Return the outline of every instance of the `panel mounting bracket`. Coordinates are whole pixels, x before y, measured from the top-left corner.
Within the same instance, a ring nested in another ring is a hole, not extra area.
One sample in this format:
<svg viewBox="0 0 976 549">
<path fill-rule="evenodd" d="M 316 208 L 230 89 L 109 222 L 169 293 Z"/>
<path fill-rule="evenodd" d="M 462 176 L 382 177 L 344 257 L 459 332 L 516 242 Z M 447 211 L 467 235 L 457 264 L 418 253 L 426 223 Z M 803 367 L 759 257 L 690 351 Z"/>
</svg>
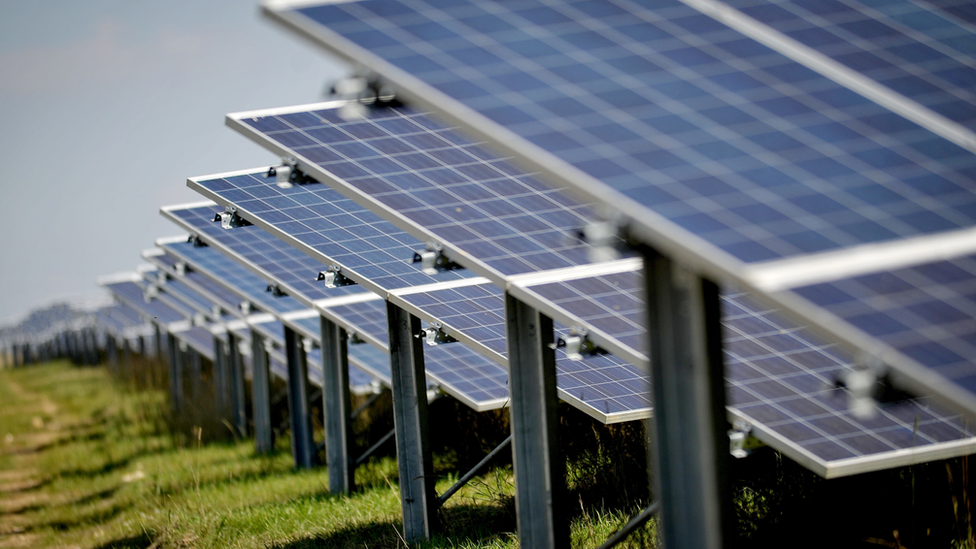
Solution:
<svg viewBox="0 0 976 549">
<path fill-rule="evenodd" d="M 415 252 L 412 261 L 414 263 L 421 263 L 422 270 L 425 274 L 434 275 L 441 271 L 447 271 L 463 268 L 449 259 L 443 253 L 443 246 L 436 242 L 430 241 L 425 244 L 425 249 Z"/>
<path fill-rule="evenodd" d="M 240 216 L 237 212 L 237 208 L 234 206 L 226 206 L 224 212 L 219 212 L 215 214 L 214 222 L 220 222 L 222 228 L 228 230 L 233 228 L 251 225 L 251 223 Z"/>
<path fill-rule="evenodd" d="M 159 294 L 159 290 L 157 286 L 153 285 L 148 285 L 143 293 L 143 299 L 146 304 L 150 303 L 152 299 L 157 297 Z"/>
<path fill-rule="evenodd" d="M 588 338 L 588 333 L 586 329 L 578 326 L 573 326 L 566 336 L 557 338 L 556 343 L 552 345 L 552 348 L 564 348 L 568 359 L 575 361 L 583 360 L 584 356 L 602 354 L 606 354 L 605 350 L 599 347 Z"/>
<path fill-rule="evenodd" d="M 366 341 L 359 336 L 358 332 L 348 332 L 347 339 L 349 344 L 357 345 L 366 343 Z"/>
<path fill-rule="evenodd" d="M 341 266 L 337 265 L 330 265 L 327 270 L 319 272 L 316 281 L 323 281 L 325 287 L 329 289 L 344 286 L 354 285 L 358 284 L 341 273 Z"/>
<path fill-rule="evenodd" d="M 271 293 L 275 297 L 281 297 L 289 295 L 276 283 L 272 282 L 267 285 L 266 291 Z"/>
<path fill-rule="evenodd" d="M 752 429 L 752 425 L 747 422 L 740 419 L 736 419 L 728 433 L 730 445 L 729 449 L 732 456 L 739 459 L 744 458 L 750 455 L 756 450 L 766 445 L 751 435 Z"/>
<path fill-rule="evenodd" d="M 192 234 L 188 237 L 187 241 L 193 245 L 193 247 L 207 247 L 208 245 L 196 234 Z"/>
<path fill-rule="evenodd" d="M 299 169 L 297 159 L 291 156 L 284 156 L 280 165 L 269 167 L 267 174 L 268 178 L 274 177 L 278 187 L 283 188 L 289 188 L 296 184 L 304 184 L 316 181 Z"/>
<path fill-rule="evenodd" d="M 456 342 L 457 340 L 443 331 L 443 327 L 440 323 L 432 322 L 429 326 L 421 331 L 416 337 L 425 339 L 427 345 L 434 346 L 441 344 Z"/>
<path fill-rule="evenodd" d="M 872 356 L 866 356 L 859 359 L 854 369 L 844 372 L 839 375 L 836 383 L 838 387 L 846 388 L 848 395 L 850 409 L 857 418 L 870 419 L 876 415 L 880 397 L 885 392 L 881 382 L 887 375 L 887 367 L 879 358 Z"/>
<path fill-rule="evenodd" d="M 350 120 L 358 119 L 365 116 L 369 107 L 390 107 L 401 106 L 395 87 L 374 73 L 361 70 L 351 76 L 334 81 L 327 91 L 327 95 L 335 99 L 343 100 L 347 102 L 339 110 L 339 114 L 343 119 Z"/>
<path fill-rule="evenodd" d="M 577 239 L 590 245 L 591 247 L 588 253 L 590 261 L 595 263 L 619 259 L 623 254 L 625 247 L 625 241 L 622 228 L 619 222 L 614 220 L 593 222 L 579 229 L 576 234 Z"/>
<path fill-rule="evenodd" d="M 188 270 L 188 267 L 185 261 L 177 261 L 174 266 L 176 273 L 180 276 L 185 276 Z"/>
<path fill-rule="evenodd" d="M 245 316 L 249 315 L 253 309 L 251 302 L 245 300 L 239 304 L 239 308 Z"/>
</svg>

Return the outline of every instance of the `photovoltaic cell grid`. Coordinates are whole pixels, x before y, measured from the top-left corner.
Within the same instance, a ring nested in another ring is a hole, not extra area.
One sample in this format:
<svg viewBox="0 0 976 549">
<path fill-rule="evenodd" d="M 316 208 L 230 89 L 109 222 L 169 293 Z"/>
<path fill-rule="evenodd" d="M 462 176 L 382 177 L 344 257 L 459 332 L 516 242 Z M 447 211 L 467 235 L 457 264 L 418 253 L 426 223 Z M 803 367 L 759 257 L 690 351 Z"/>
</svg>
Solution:
<svg viewBox="0 0 976 549">
<path fill-rule="evenodd" d="M 796 1 L 759 2 L 755 0 L 726 0 L 727 4 L 805 45 L 909 98 L 947 118 L 972 128 L 976 125 L 976 27 L 966 24 L 950 14 L 965 15 L 964 5 L 949 6 L 944 13 L 924 3 L 905 0 L 883 1 L 832 0 L 816 2 Z M 970 18 L 976 12 L 969 1 L 968 6 Z"/>
<path fill-rule="evenodd" d="M 852 358 L 835 346 L 821 344 L 805 329 L 795 327 L 774 311 L 765 310 L 748 295 L 736 294 L 723 297 L 728 405 L 732 414 L 750 420 L 756 429 L 766 432 L 765 441 L 798 459 L 796 449 L 815 458 L 829 469 L 842 469 L 846 466 L 857 467 L 857 462 L 876 460 L 881 468 L 888 466 L 882 460 L 905 458 L 899 451 L 914 449 L 919 452 L 936 451 L 939 444 L 967 444 L 951 454 L 962 455 L 972 451 L 976 431 L 968 419 L 945 409 L 927 398 L 881 403 L 874 418 L 860 418 L 854 415 L 848 393 L 835 385 L 838 375 L 852 367 Z M 778 443 L 768 438 L 769 433 L 781 439 Z M 795 449 L 783 448 L 784 442 Z"/>
<path fill-rule="evenodd" d="M 836 386 L 838 379 L 852 368 L 853 359 L 836 346 L 825 343 L 745 294 L 727 294 L 722 296 L 726 379 L 729 411 L 733 416 L 748 419 L 762 440 L 800 461 L 813 461 L 822 475 L 832 476 L 845 467 L 865 459 L 878 461 L 878 467 L 886 467 L 884 460 L 897 459 L 896 452 L 907 447 L 930 450 L 939 443 L 966 442 L 976 435 L 966 418 L 932 403 L 928 398 L 882 403 L 877 417 L 866 419 L 853 415 L 847 392 Z M 531 286 L 532 290 L 579 318 L 582 324 L 609 334 L 625 326 L 633 333 L 642 353 L 646 353 L 645 315 L 639 271 L 628 272 Z M 966 446 L 953 455 L 968 451 Z M 916 415 L 920 426 L 915 430 Z"/>
<path fill-rule="evenodd" d="M 118 302 L 117 304 L 103 308 L 100 311 L 124 328 L 136 327 L 146 324 L 145 319 L 136 311 L 127 305 Z"/>
<path fill-rule="evenodd" d="M 161 281 L 159 277 L 160 272 L 158 270 L 156 274 L 147 277 L 147 282 L 156 286 L 163 292 L 177 299 L 186 306 L 197 312 L 212 318 L 216 304 L 211 300 L 190 287 L 179 279 L 165 275 L 165 279 Z M 219 314 L 215 320 L 220 320 Z"/>
<path fill-rule="evenodd" d="M 129 281 L 105 284 L 104 287 L 124 303 L 141 314 L 147 319 L 155 323 L 167 324 L 186 319 L 186 315 L 156 299 L 152 299 L 147 303 L 144 298 L 144 283 L 138 283 Z"/>
<path fill-rule="evenodd" d="M 319 282 L 315 281 L 317 274 L 324 269 L 323 264 L 281 241 L 257 226 L 247 226 L 226 230 L 212 220 L 217 206 L 201 206 L 197 207 L 174 207 L 165 209 L 164 213 L 184 228 L 197 234 L 206 241 L 222 248 L 221 252 L 232 257 L 240 257 L 245 265 L 256 266 L 269 278 L 294 290 L 293 297 L 310 301 L 361 292 L 361 288 L 351 286 L 327 289 Z"/>
<path fill-rule="evenodd" d="M 595 218 L 589 207 L 538 180 L 423 113 L 406 108 L 374 109 L 358 120 L 344 120 L 335 103 L 310 105 L 306 109 L 280 114 L 255 112 L 228 117 L 241 123 L 232 126 L 263 145 L 278 144 L 277 150 L 295 157 L 318 178 L 338 188 L 352 188 L 381 204 L 372 206 L 380 215 L 391 209 L 414 223 L 405 229 L 424 239 L 432 238 L 465 252 L 457 260 L 471 257 L 481 262 L 479 273 L 495 277 L 586 264 L 591 247 L 572 235 Z M 319 187 L 311 186 L 306 189 L 316 193 Z"/>
<path fill-rule="evenodd" d="M 472 275 L 464 271 L 448 271 L 429 276 L 411 263 L 414 252 L 423 247 L 423 243 L 325 185 L 315 183 L 282 188 L 262 172 L 242 175 L 191 179 L 190 187 L 215 201 L 236 206 L 243 217 L 315 254 L 321 262 L 312 277 L 331 263 L 341 266 L 350 278 L 374 291 L 380 291 L 464 278 Z"/>
<path fill-rule="evenodd" d="M 647 376 L 631 365 L 612 355 L 587 356 L 578 361 L 570 360 L 562 350 L 557 350 L 557 387 L 561 398 L 602 421 L 622 421 L 649 416 L 650 405 Z M 500 364 L 508 360 L 505 338 L 504 303 L 502 291 L 495 285 L 487 283 L 396 296 L 401 300 L 443 324 L 447 333 L 460 339 L 464 337 L 464 344 L 481 349 L 482 355 Z M 554 328 L 558 334 L 566 334 L 569 329 L 556 323 Z M 425 347 L 428 352 L 445 346 Z"/>
<path fill-rule="evenodd" d="M 795 289 L 794 292 L 920 363 L 927 365 L 935 372 L 970 391 L 976 391 L 976 374 L 973 367 L 973 358 L 976 354 L 976 256 L 971 255 L 946 261 L 939 261 L 913 267 L 871 274 Z"/>
<path fill-rule="evenodd" d="M 143 258 L 155 265 L 161 270 L 166 272 L 170 277 L 178 279 L 214 303 L 220 306 L 223 311 L 233 314 L 238 317 L 243 316 L 238 306 L 241 300 L 237 295 L 210 278 L 197 272 L 193 272 L 190 268 L 186 268 L 181 275 L 177 270 L 177 264 L 181 262 L 180 258 L 165 252 L 157 254 L 144 254 Z"/>
<path fill-rule="evenodd" d="M 203 292 L 211 296 L 228 311 L 242 317 L 245 315 L 240 306 L 245 301 L 262 310 L 269 312 L 285 312 L 302 308 L 301 304 L 289 296 L 284 296 L 276 298 L 265 291 L 267 284 L 259 277 L 242 268 L 235 262 L 218 251 L 205 246 L 196 246 L 189 242 L 167 242 L 157 244 L 166 252 L 159 257 L 169 262 L 181 261 L 187 266 L 182 277 L 188 284 L 195 285 Z M 175 271 L 175 263 L 171 269 Z"/>
<path fill-rule="evenodd" d="M 240 266 L 240 264 L 219 251 L 208 246 L 197 246 L 189 242 L 182 243 L 166 243 L 160 247 L 187 262 L 192 269 L 187 275 L 195 275 L 194 271 L 230 287 L 233 291 L 235 303 L 239 304 L 244 300 L 260 310 L 279 314 L 304 308 L 304 306 L 292 296 L 282 296 L 276 297 L 267 291 L 267 282 L 260 277 Z"/>
<path fill-rule="evenodd" d="M 321 344 L 320 326 L 319 315 L 288 321 L 295 325 L 299 333 L 313 341 L 317 345 Z M 321 386 L 323 373 L 322 366 L 322 355 L 320 347 L 316 347 L 307 353 L 310 369 L 310 378 L 314 378 L 315 384 Z M 350 386 L 360 388 L 370 386 L 373 381 L 373 376 L 351 363 L 348 370 Z M 389 361 L 386 357 L 386 369 L 389 370 Z M 314 373 L 311 367 L 314 363 Z M 385 379 L 389 379 L 388 373 Z"/>
<path fill-rule="evenodd" d="M 207 328 L 199 326 L 194 326 L 184 330 L 172 332 L 174 336 L 183 341 L 193 349 L 212 362 L 215 358 L 214 339 L 213 334 Z"/>
<path fill-rule="evenodd" d="M 540 1 L 438 3 L 409 0 L 386 2 L 368 0 L 292 10 L 278 15 L 319 26 L 342 37 L 321 33 L 318 38 L 337 51 L 363 48 L 402 71 L 387 78 L 413 76 L 688 231 L 681 238 L 706 241 L 747 263 L 973 226 L 976 215 L 976 196 L 971 183 L 976 174 L 976 156 L 675 0 L 627 10 L 604 0 L 576 0 L 549 7 Z M 596 189 L 580 189 L 600 201 L 614 200 Z M 634 223 L 653 222 L 634 215 Z"/>
<path fill-rule="evenodd" d="M 476 410 L 494 409 L 506 405 L 508 400 L 507 370 L 489 359 L 461 344 L 449 344 L 424 347 L 425 370 L 431 380 L 440 385 L 450 394 Z M 333 320 L 349 329 L 354 327 L 364 339 L 382 344 L 387 353 L 389 339 L 386 312 L 386 301 L 374 300 L 328 308 L 327 313 Z M 356 345 L 349 348 L 360 347 L 364 345 Z"/>
</svg>

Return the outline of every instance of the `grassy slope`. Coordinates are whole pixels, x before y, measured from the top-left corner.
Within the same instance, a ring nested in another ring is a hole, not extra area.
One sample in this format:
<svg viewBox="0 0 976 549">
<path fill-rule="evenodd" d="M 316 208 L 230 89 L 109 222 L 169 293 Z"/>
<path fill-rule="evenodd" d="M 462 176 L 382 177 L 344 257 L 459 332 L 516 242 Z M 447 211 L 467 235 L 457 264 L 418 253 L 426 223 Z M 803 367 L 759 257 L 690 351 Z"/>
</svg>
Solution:
<svg viewBox="0 0 976 549">
<path fill-rule="evenodd" d="M 392 459 L 376 460 L 357 469 L 357 479 L 362 489 L 347 497 L 329 496 L 325 468 L 294 472 L 287 448 L 270 456 L 255 456 L 250 441 L 178 447 L 167 433 L 161 416 L 163 393 L 124 391 L 111 382 L 104 369 L 77 369 L 62 362 L 17 370 L 0 370 L 0 513 L 0 547 L 147 547 L 401 547 L 396 466 Z M 465 487 L 442 511 L 445 532 L 424 547 L 515 547 L 511 468 L 503 466 Z M 596 547 L 627 518 L 621 514 L 587 508 L 573 520 L 572 533 L 575 547 Z M 652 525 L 632 542 L 643 545 L 653 539 Z M 453 478 L 442 479 L 437 491 L 446 490 Z"/>
</svg>

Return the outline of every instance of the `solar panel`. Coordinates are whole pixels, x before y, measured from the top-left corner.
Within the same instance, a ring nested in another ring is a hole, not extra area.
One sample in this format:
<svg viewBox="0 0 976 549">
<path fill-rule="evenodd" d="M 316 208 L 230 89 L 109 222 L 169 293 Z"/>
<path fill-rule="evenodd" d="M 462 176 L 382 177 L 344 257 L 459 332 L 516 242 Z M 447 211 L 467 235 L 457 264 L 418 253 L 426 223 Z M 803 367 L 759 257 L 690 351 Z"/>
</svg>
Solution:
<svg viewBox="0 0 976 549">
<path fill-rule="evenodd" d="M 182 341 L 202 356 L 212 361 L 215 360 L 214 335 L 208 328 L 200 326 L 190 326 L 183 329 L 174 329 L 169 332 L 180 341 Z"/>
<path fill-rule="evenodd" d="M 223 311 L 219 305 L 183 282 L 180 277 L 172 277 L 164 271 L 157 271 L 154 275 L 146 277 L 146 281 L 167 295 L 174 298 L 197 314 L 202 315 L 215 321 L 226 320 Z"/>
<path fill-rule="evenodd" d="M 441 125 L 428 115 L 404 107 L 368 111 L 361 119 L 349 120 L 342 110 L 343 102 L 335 102 L 227 115 L 229 125 L 275 153 L 296 158 L 302 170 L 327 184 L 325 188 L 307 184 L 306 192 L 332 195 L 332 188 L 349 196 L 422 240 L 439 242 L 447 248 L 449 257 L 497 281 L 514 274 L 589 263 L 593 248 L 573 236 L 595 217 L 589 207 L 567 196 L 565 192 L 548 186 L 450 128 Z"/>
<path fill-rule="evenodd" d="M 967 419 L 925 398 L 880 403 L 877 417 L 867 419 L 853 413 L 848 393 L 838 387 L 837 382 L 854 368 L 854 358 L 836 345 L 828 344 L 746 294 L 725 294 L 722 299 L 728 411 L 731 417 L 748 420 L 756 437 L 827 478 L 921 461 L 966 454 L 976 449 L 976 433 Z M 646 361 L 645 317 L 639 266 L 633 262 L 620 262 L 622 268 L 630 265 L 633 269 L 591 276 L 555 281 L 536 276 L 533 283 L 516 283 L 515 295 L 534 295 L 540 307 L 557 318 L 584 325 L 602 346 L 610 333 L 619 344 L 635 344 L 635 355 Z M 904 450 L 910 446 L 913 452 L 906 457 Z"/>
<path fill-rule="evenodd" d="M 443 333 L 454 338 L 487 358 L 508 369 L 508 360 L 505 336 L 504 301 L 502 290 L 488 282 L 473 284 L 453 284 L 448 288 L 423 287 L 391 292 L 390 300 L 425 321 L 428 328 L 435 322 Z M 585 356 L 578 360 L 571 360 L 563 350 L 558 350 L 556 363 L 557 383 L 559 397 L 604 423 L 624 421 L 650 417 L 649 381 L 646 375 L 624 361 L 612 355 Z M 567 336 L 570 330 L 556 323 L 556 332 Z M 440 345 L 425 347 L 430 350 L 445 346 Z"/>
<path fill-rule="evenodd" d="M 136 274 L 129 275 L 129 280 L 120 280 L 102 283 L 102 285 L 124 304 L 140 313 L 146 320 L 159 324 L 167 324 L 187 319 L 188 315 L 156 299 L 145 300 L 146 285 Z"/>
<path fill-rule="evenodd" d="M 275 238 L 257 226 L 244 226 L 229 230 L 222 229 L 213 219 L 218 206 L 197 204 L 188 206 L 178 206 L 163 208 L 161 213 L 182 228 L 201 237 L 207 243 L 220 249 L 221 253 L 237 261 L 266 281 L 277 283 L 284 292 L 297 299 L 306 299 L 304 306 L 309 307 L 312 300 L 359 292 L 363 289 L 352 287 L 324 288 L 322 284 L 315 282 L 316 275 L 324 268 L 322 264 Z"/>
<path fill-rule="evenodd" d="M 273 282 L 280 275 L 295 279 L 296 268 L 283 266 L 279 257 L 284 254 L 298 253 L 298 261 L 315 264 L 320 271 L 322 265 L 255 226 L 238 227 L 232 230 L 224 230 L 212 222 L 213 207 L 176 207 L 163 208 L 163 213 L 182 227 L 197 234 L 210 245 L 255 271 L 262 272 Z M 467 349 L 454 349 L 450 351 L 436 351 L 424 354 L 427 372 L 434 383 L 444 388 L 446 392 L 478 411 L 503 407 L 507 402 L 507 374 L 503 368 Z M 376 326 L 366 327 L 373 332 L 373 337 L 367 340 L 385 349 L 388 341 L 384 301 L 379 300 L 382 315 Z M 293 296 L 317 305 L 322 302 L 323 295 L 327 290 L 316 284 L 313 295 L 319 298 L 313 301 L 312 296 L 296 292 Z M 273 336 L 281 341 L 283 328 L 277 321 L 260 325 L 269 338 L 276 329 L 281 328 Z M 353 292 L 364 292 L 354 286 L 334 289 L 345 291 L 327 295 L 332 298 L 344 296 L 355 301 L 363 298 L 351 296 Z M 339 322 L 350 333 L 367 333 L 362 325 Z M 358 306 L 368 308 L 373 306 L 356 303 L 339 308 L 352 313 Z M 458 279 L 469 274 L 459 271 L 450 278 Z M 319 311 L 329 316 L 333 308 L 327 307 Z M 419 274 L 418 269 L 405 262 L 405 267 Z M 378 370 L 379 378 L 389 377 L 389 373 Z M 423 275 L 422 281 L 430 281 L 433 277 Z M 397 280 L 412 280 L 408 275 Z M 304 272 L 318 272 L 311 267 Z M 465 374 L 463 379 L 458 378 L 458 374 Z"/>
<path fill-rule="evenodd" d="M 303 310 L 281 316 L 283 324 L 293 329 L 299 334 L 315 344 L 314 348 L 307 352 L 307 357 L 309 369 L 309 377 L 315 385 L 321 386 L 323 377 L 320 344 L 321 346 L 320 316 L 318 312 L 313 310 Z M 378 369 L 375 365 L 369 364 L 369 370 L 361 369 L 358 365 L 359 360 L 353 360 L 350 355 L 349 384 L 355 393 L 361 393 L 373 392 L 374 378 L 368 371 Z M 389 381 L 389 362 L 386 358 L 386 375 L 378 378 L 381 380 Z M 383 366 L 379 366 L 380 372 Z"/>
<path fill-rule="evenodd" d="M 179 278 L 202 294 L 221 305 L 224 310 L 239 317 L 246 316 L 242 306 L 244 302 L 249 303 L 246 307 L 249 312 L 251 307 L 270 312 L 281 312 L 303 308 L 301 304 L 286 295 L 276 298 L 265 291 L 267 284 L 259 277 L 240 267 L 218 251 L 209 249 L 205 246 L 194 246 L 184 236 L 158 240 L 157 244 L 164 253 L 147 258 L 169 274 Z"/>
<path fill-rule="evenodd" d="M 727 4 L 796 41 L 920 104 L 946 118 L 972 128 L 976 119 L 976 63 L 972 54 L 976 49 L 976 34 L 972 26 L 952 16 L 966 14 L 962 5 L 947 5 L 944 10 L 932 9 L 931 5 L 903 0 L 891 2 L 859 2 L 854 0 L 816 4 L 794 1 L 780 1 L 772 4 L 748 0 L 726 0 Z"/>
<path fill-rule="evenodd" d="M 976 157 L 972 143 L 908 113 L 879 103 L 678 1 L 623 8 L 597 0 L 546 3 L 456 2 L 442 6 L 408 0 L 388 2 L 365 1 L 329 5 L 268 8 L 272 15 L 385 78 L 404 100 L 436 112 L 552 179 L 605 206 L 633 239 L 647 242 L 666 255 L 704 275 L 751 287 L 755 264 L 838 250 L 858 251 L 867 246 L 929 236 L 969 234 L 976 219 Z M 813 327 L 884 360 L 917 390 L 931 392 L 976 412 L 976 394 L 939 372 L 939 359 L 910 357 L 850 327 L 839 317 L 789 293 L 772 300 Z"/>
<path fill-rule="evenodd" d="M 395 288 L 412 286 L 467 277 L 469 273 L 462 271 L 446 271 L 433 275 L 425 274 L 411 263 L 413 255 L 423 244 L 325 185 L 310 184 L 281 187 L 265 176 L 265 171 L 252 171 L 188 179 L 188 186 L 220 204 L 235 206 L 240 215 L 277 237 L 319 261 L 318 268 L 310 272 L 312 277 L 330 265 L 340 266 L 344 275 L 376 293 Z"/>
</svg>

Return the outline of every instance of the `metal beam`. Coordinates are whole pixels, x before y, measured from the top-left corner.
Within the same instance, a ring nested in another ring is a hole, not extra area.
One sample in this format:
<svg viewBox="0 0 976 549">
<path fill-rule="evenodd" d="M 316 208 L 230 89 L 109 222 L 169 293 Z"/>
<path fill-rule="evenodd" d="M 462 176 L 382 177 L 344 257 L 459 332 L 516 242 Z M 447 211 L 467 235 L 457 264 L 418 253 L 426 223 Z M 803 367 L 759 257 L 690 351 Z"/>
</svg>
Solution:
<svg viewBox="0 0 976 549">
<path fill-rule="evenodd" d="M 213 368 L 213 382 L 215 398 L 220 419 L 229 421 L 231 416 L 230 395 L 230 350 L 227 342 L 215 334 L 213 337 L 214 353 Z"/>
<path fill-rule="evenodd" d="M 355 465 L 351 453 L 351 405 L 349 387 L 349 374 L 346 332 L 337 324 L 321 315 L 320 322 L 323 380 L 322 388 L 325 434 L 326 461 L 329 478 L 329 489 L 332 494 L 349 493 L 354 487 L 354 478 Z"/>
<path fill-rule="evenodd" d="M 236 435 L 245 437 L 247 433 L 247 417 L 245 387 L 245 368 L 242 354 L 240 350 L 241 340 L 232 332 L 228 330 L 229 351 L 227 365 L 227 372 L 228 398 L 230 410 L 230 420 Z"/>
<path fill-rule="evenodd" d="M 443 494 L 439 496 L 438 501 L 439 505 L 442 505 L 473 478 L 484 470 L 502 451 L 508 447 L 512 439 L 510 435 L 497 446 L 484 458 L 463 476 Z"/>
<path fill-rule="evenodd" d="M 303 340 L 295 331 L 285 326 L 285 335 L 288 375 L 287 383 L 291 433 L 292 451 L 296 469 L 309 468 L 314 466 L 315 445 L 312 432 L 308 393 L 308 373 L 306 355 Z"/>
<path fill-rule="evenodd" d="M 706 549 L 718 549 L 730 541 L 730 496 L 726 471 L 729 457 L 725 418 L 725 395 L 719 294 L 717 285 L 683 268 L 664 256 L 648 249 L 644 250 L 646 289 L 651 360 L 651 382 L 654 405 L 654 444 L 649 444 L 649 451 L 656 457 L 655 492 L 662 503 L 663 545 L 673 548 L 692 547 Z"/>
<path fill-rule="evenodd" d="M 570 546 L 569 529 L 565 506 L 565 480 L 563 459 L 559 456 L 555 352 L 553 348 L 553 324 L 551 319 L 506 292 L 505 311 L 510 370 L 511 409 L 510 413 L 513 442 L 513 464 L 516 486 L 516 509 L 520 546 L 538 548 L 561 548 Z"/>
<path fill-rule="evenodd" d="M 387 313 L 389 329 L 393 404 L 404 531 L 404 540 L 409 544 L 429 538 L 436 525 L 437 498 L 434 489 L 434 479 L 427 430 L 427 398 L 422 340 L 417 337 L 421 330 L 421 320 L 387 301 Z"/>
<path fill-rule="evenodd" d="M 262 335 L 252 327 L 251 334 L 253 372 L 252 379 L 252 414 L 254 427 L 255 447 L 257 453 L 262 454 L 270 453 L 273 449 L 274 443 L 274 438 L 271 420 L 271 378 L 268 353 L 265 347 L 265 341 Z"/>
</svg>

